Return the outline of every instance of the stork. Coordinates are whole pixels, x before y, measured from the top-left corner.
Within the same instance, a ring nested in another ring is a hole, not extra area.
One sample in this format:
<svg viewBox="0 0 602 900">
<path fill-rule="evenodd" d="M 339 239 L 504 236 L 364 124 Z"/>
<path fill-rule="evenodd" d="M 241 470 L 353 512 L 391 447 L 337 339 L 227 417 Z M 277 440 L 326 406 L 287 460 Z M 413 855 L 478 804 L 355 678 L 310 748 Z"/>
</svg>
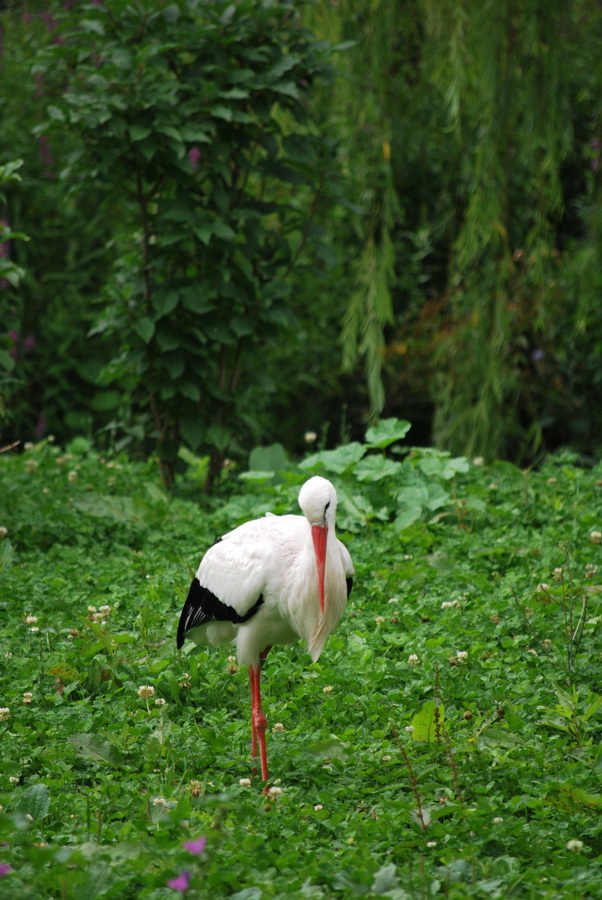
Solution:
<svg viewBox="0 0 602 900">
<path fill-rule="evenodd" d="M 337 497 L 334 486 L 324 478 L 315 475 L 302 485 L 298 500 L 303 515 L 271 515 L 250 521 L 225 534 L 208 549 L 201 561 L 181 613 L 177 633 L 177 647 L 181 648 L 186 637 L 199 644 L 217 645 L 235 643 L 239 665 L 248 665 L 251 696 L 251 755 L 254 760 L 259 745 L 262 778 L 267 788 L 268 774 L 266 739 L 267 720 L 262 708 L 260 686 L 261 668 L 273 644 L 294 644 L 300 637 L 306 644 L 312 661 L 317 661 L 328 637 L 336 628 L 351 590 L 354 569 L 349 552 L 334 534 Z"/>
</svg>

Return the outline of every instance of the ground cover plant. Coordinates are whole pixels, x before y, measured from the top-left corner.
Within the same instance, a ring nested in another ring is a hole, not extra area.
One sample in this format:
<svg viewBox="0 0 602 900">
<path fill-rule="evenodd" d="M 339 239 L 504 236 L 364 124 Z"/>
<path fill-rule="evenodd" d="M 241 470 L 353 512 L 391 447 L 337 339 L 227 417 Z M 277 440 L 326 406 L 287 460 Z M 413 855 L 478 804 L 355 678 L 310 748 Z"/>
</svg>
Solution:
<svg viewBox="0 0 602 900">
<path fill-rule="evenodd" d="M 251 471 L 226 473 L 220 499 L 201 498 L 204 462 L 193 458 L 171 497 L 164 492 L 158 466 L 102 457 L 82 438 L 61 449 L 50 440 L 0 455 L 0 743 L 0 898 L 221 898 L 386 897 L 396 898 L 598 897 L 602 891 L 601 607 L 602 463 L 584 470 L 569 455 L 552 457 L 536 472 L 409 447 L 408 424 L 388 419 L 366 433 L 365 440 L 288 465 L 274 448 L 255 455 Z M 268 797 L 250 770 L 247 676 L 224 651 L 174 647 L 178 613 L 202 550 L 225 529 L 263 511 L 294 512 L 299 485 L 317 471 L 332 479 L 339 493 L 338 533 L 352 551 L 358 573 L 348 612 L 316 665 L 299 645 L 270 653 L 264 680 L 272 779 Z"/>
</svg>

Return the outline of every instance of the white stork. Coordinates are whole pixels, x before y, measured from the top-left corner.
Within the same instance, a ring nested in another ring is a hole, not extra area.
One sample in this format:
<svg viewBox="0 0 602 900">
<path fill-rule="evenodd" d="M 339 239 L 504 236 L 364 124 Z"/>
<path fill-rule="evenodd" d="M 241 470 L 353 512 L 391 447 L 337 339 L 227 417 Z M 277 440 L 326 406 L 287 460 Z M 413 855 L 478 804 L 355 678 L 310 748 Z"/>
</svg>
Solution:
<svg viewBox="0 0 602 900">
<path fill-rule="evenodd" d="M 345 608 L 351 588 L 354 570 L 349 551 L 335 536 L 336 491 L 328 480 L 315 475 L 302 486 L 298 501 L 304 516 L 293 515 L 275 516 L 269 513 L 263 518 L 250 521 L 223 535 L 204 555 L 190 589 L 180 617 L 177 634 L 177 648 L 181 647 L 186 636 L 196 642 L 216 645 L 235 642 L 239 665 L 248 665 L 252 707 L 252 758 L 256 757 L 259 742 L 262 778 L 267 783 L 268 771 L 265 736 L 267 721 L 261 705 L 260 684 L 261 667 L 272 645 L 294 643 L 300 638 L 306 643 L 313 662 L 317 661 L 330 633 L 334 631 Z"/>
</svg>

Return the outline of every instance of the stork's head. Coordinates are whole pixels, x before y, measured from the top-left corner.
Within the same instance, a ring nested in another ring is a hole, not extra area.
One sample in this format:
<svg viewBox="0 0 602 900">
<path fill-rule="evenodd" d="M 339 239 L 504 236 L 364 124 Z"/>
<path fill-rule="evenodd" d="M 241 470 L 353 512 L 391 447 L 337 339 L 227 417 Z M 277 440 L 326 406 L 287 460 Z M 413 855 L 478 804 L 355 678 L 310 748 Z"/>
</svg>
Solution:
<svg viewBox="0 0 602 900">
<path fill-rule="evenodd" d="M 318 590 L 321 612 L 324 613 L 326 551 L 329 527 L 334 525 L 337 501 L 336 491 L 329 481 L 319 476 L 314 476 L 305 483 L 301 489 L 299 496 L 299 504 L 310 525 L 315 555 L 318 578 Z"/>
</svg>

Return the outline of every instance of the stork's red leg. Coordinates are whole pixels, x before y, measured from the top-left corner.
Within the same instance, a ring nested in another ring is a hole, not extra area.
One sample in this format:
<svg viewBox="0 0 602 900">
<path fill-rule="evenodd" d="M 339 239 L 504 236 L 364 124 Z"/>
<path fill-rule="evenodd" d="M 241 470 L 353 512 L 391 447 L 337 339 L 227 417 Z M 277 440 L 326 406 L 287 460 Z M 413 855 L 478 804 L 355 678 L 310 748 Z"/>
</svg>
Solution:
<svg viewBox="0 0 602 900">
<path fill-rule="evenodd" d="M 249 676 L 252 704 L 252 715 L 251 719 L 252 729 L 252 739 L 251 754 L 254 759 L 257 754 L 257 743 L 259 743 L 259 748 L 261 764 L 262 780 L 267 782 L 268 778 L 267 753 L 265 736 L 267 725 L 267 720 L 262 708 L 260 690 L 260 666 L 255 666 L 251 665 L 249 671 Z"/>
</svg>

